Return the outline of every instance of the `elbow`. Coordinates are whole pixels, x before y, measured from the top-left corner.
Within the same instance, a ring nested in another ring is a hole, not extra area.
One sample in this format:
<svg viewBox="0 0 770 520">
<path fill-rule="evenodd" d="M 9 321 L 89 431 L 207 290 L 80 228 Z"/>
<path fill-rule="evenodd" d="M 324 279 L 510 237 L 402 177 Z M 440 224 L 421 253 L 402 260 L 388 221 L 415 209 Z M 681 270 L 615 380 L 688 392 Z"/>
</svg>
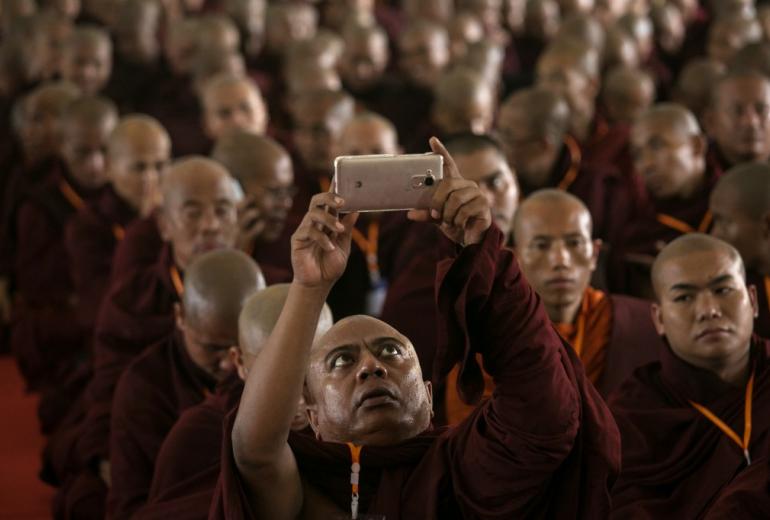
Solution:
<svg viewBox="0 0 770 520">
<path fill-rule="evenodd" d="M 269 467 L 274 464 L 277 451 L 276 449 L 272 449 L 259 440 L 257 436 L 250 432 L 245 428 L 239 425 L 237 418 L 233 427 L 231 437 L 233 457 L 238 467 L 243 468 L 247 467 L 253 469 Z"/>
</svg>

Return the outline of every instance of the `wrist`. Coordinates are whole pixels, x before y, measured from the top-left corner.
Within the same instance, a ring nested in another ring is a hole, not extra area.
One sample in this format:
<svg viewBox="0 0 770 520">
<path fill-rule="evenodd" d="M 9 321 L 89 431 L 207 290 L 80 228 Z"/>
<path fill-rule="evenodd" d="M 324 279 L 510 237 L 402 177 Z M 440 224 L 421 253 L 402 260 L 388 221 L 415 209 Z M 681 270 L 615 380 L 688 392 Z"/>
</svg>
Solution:
<svg viewBox="0 0 770 520">
<path fill-rule="evenodd" d="M 291 287 L 291 291 L 296 293 L 304 299 L 302 300 L 312 301 L 317 300 L 323 302 L 325 302 L 334 283 L 323 282 L 317 283 L 308 283 L 298 279 L 296 277 L 292 280 Z"/>
</svg>

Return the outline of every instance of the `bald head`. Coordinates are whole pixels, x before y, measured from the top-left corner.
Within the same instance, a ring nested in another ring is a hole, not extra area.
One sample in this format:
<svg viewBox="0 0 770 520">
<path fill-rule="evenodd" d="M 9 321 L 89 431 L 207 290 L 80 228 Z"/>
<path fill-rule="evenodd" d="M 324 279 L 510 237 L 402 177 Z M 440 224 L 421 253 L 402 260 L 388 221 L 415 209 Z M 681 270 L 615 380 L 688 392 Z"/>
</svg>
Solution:
<svg viewBox="0 0 770 520">
<path fill-rule="evenodd" d="M 681 105 L 673 103 L 659 103 L 643 113 L 638 120 L 638 124 L 653 123 L 659 123 L 663 126 L 670 128 L 684 136 L 700 135 L 701 131 L 697 120 L 691 112 Z"/>
<path fill-rule="evenodd" d="M 494 92 L 490 84 L 484 79 L 482 75 L 469 68 L 460 67 L 450 71 L 442 76 L 435 90 L 435 99 L 433 109 L 433 119 L 446 134 L 469 132 L 480 134 L 486 133 L 490 130 L 494 114 Z"/>
<path fill-rule="evenodd" d="M 393 123 L 384 117 L 374 112 L 363 112 L 354 116 L 343 129 L 340 144 L 340 154 L 347 155 L 390 154 L 399 154 L 397 132 Z"/>
<path fill-rule="evenodd" d="M 26 161 L 33 163 L 56 154 L 60 143 L 60 122 L 68 106 L 72 104 L 81 94 L 79 89 L 71 83 L 57 82 L 45 84 L 35 89 L 20 100 L 15 115 L 14 122 L 20 137 Z"/>
<path fill-rule="evenodd" d="M 112 69 L 112 44 L 109 34 L 104 30 L 94 26 L 79 26 L 74 29 L 63 48 L 61 71 L 62 78 L 79 86 L 85 94 L 95 94 L 102 90 L 109 80 Z"/>
<path fill-rule="evenodd" d="M 204 113 L 204 130 L 211 139 L 217 139 L 230 130 L 237 129 L 250 131 L 261 134 L 266 131 L 268 120 L 267 109 L 259 89 L 250 78 L 235 74 L 219 74 L 204 83 L 201 93 L 200 98 Z"/>
<path fill-rule="evenodd" d="M 688 108 L 701 120 L 709 105 L 713 86 L 721 79 L 725 72 L 723 63 L 703 58 L 690 61 L 680 73 L 672 96 L 674 101 L 682 104 Z"/>
<path fill-rule="evenodd" d="M 170 138 L 167 132 L 160 122 L 153 117 L 143 114 L 132 114 L 121 118 L 110 137 L 108 145 L 108 152 L 111 158 L 126 153 L 130 153 L 136 149 L 148 147 L 154 144 L 170 152 Z"/>
<path fill-rule="evenodd" d="M 117 124 L 118 114 L 116 107 L 109 99 L 98 97 L 86 97 L 73 102 L 67 109 L 62 119 L 62 136 L 61 155 L 72 178 L 78 183 L 81 188 L 95 189 L 100 187 L 107 182 L 105 149 L 110 135 Z"/>
<path fill-rule="evenodd" d="M 534 192 L 521 203 L 515 215 L 513 230 L 515 242 L 517 235 L 521 237 L 524 233 L 523 227 L 531 217 L 533 213 L 541 211 L 545 208 L 550 208 L 553 212 L 566 219 L 572 214 L 577 214 L 584 225 L 590 238 L 592 231 L 592 221 L 590 213 L 585 204 L 577 197 L 565 191 L 556 189 L 542 189 Z"/>
<path fill-rule="evenodd" d="M 294 97 L 292 101 L 291 111 L 292 119 L 294 124 L 293 135 L 297 151 L 305 166 L 320 171 L 327 171 L 331 168 L 334 159 L 338 154 L 339 140 L 343 129 L 353 115 L 355 106 L 353 98 L 344 92 L 338 91 L 323 90 L 306 92 Z"/>
<path fill-rule="evenodd" d="M 642 113 L 648 109 L 655 99 L 655 85 L 651 75 L 639 69 L 628 67 L 618 67 L 611 70 L 606 77 L 604 83 L 603 100 L 610 119 L 615 122 L 631 123 Z"/>
</svg>

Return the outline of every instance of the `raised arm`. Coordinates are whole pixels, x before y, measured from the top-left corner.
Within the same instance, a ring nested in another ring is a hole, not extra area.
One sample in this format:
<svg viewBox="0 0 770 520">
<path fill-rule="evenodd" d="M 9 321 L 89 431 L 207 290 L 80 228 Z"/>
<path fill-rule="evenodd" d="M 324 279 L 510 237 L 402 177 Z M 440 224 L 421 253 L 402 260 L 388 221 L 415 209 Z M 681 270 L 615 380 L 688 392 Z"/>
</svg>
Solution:
<svg viewBox="0 0 770 520">
<path fill-rule="evenodd" d="M 254 511 L 258 518 L 294 518 L 301 513 L 304 498 L 299 471 L 287 440 L 302 390 L 310 352 L 319 317 L 330 289 L 345 270 L 350 249 L 351 233 L 358 214 L 350 214 L 339 220 L 335 211 L 341 204 L 342 200 L 329 192 L 313 196 L 309 210 L 292 238 L 292 262 L 294 276 L 285 305 L 273 331 L 248 375 L 232 432 L 233 453 L 238 470 L 246 483 Z"/>
</svg>

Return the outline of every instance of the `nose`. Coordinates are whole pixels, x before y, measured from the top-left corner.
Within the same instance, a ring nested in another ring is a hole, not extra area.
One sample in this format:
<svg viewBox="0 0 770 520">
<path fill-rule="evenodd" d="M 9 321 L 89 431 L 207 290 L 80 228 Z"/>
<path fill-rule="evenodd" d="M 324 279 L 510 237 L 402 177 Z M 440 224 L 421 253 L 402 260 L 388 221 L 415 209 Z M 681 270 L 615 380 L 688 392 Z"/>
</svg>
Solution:
<svg viewBox="0 0 770 520">
<path fill-rule="evenodd" d="M 705 321 L 721 317 L 722 313 L 717 300 L 713 294 L 709 291 L 704 291 L 697 295 L 695 301 L 695 306 L 696 316 L 698 321 Z"/>
<path fill-rule="evenodd" d="M 760 116 L 756 109 L 748 108 L 743 111 L 742 117 L 740 119 L 741 126 L 745 126 L 755 128 L 760 126 Z"/>
<path fill-rule="evenodd" d="M 554 241 L 549 250 L 548 258 L 549 262 L 552 267 L 567 267 L 569 263 L 569 254 L 567 250 L 566 245 L 561 239 Z"/>
<path fill-rule="evenodd" d="M 220 358 L 219 363 L 219 369 L 223 372 L 229 372 L 234 370 L 234 366 L 229 355 L 229 351 L 225 350 Z"/>
<path fill-rule="evenodd" d="M 201 222 L 201 226 L 204 231 L 217 231 L 221 226 L 221 222 L 219 216 L 217 216 L 215 208 L 209 208 L 203 212 L 203 216 Z"/>
<path fill-rule="evenodd" d="M 362 382 L 366 380 L 370 377 L 374 377 L 383 379 L 387 377 L 387 371 L 376 357 L 367 351 L 362 356 L 357 374 L 356 375 L 358 380 Z"/>
</svg>

